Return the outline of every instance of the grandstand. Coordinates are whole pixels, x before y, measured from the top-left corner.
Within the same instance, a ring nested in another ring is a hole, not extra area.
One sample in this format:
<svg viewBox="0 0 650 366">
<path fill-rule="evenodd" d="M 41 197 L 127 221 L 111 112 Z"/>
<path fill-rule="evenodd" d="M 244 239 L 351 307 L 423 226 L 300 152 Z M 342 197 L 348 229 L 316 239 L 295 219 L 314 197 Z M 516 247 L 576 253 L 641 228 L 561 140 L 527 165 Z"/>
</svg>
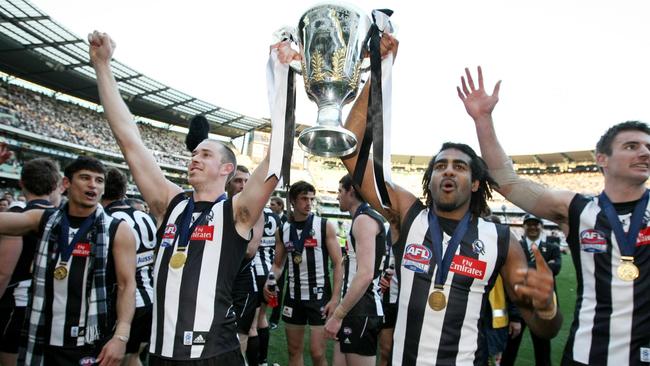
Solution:
<svg viewBox="0 0 650 366">
<path fill-rule="evenodd" d="M 38 156 L 54 157 L 63 165 L 80 154 L 95 156 L 108 165 L 118 167 L 128 173 L 128 169 L 101 112 L 93 70 L 89 63 L 86 41 L 68 31 L 26 0 L 0 0 L 0 13 L 2 17 L 0 37 L 0 129 L 3 141 L 9 144 L 15 155 L 14 159 L 0 167 L 0 187 L 16 187 L 22 162 Z M 169 179 L 180 184 L 185 182 L 189 154 L 184 150 L 184 129 L 193 115 L 204 115 L 209 121 L 212 133 L 231 143 L 240 160 L 251 167 L 260 161 L 268 149 L 270 122 L 266 119 L 254 118 L 194 97 L 165 85 L 119 62 L 114 62 L 113 66 L 124 100 L 135 115 L 141 135 Z M 594 195 L 602 189 L 602 179 L 594 163 L 593 150 L 511 156 L 518 172 L 546 186 Z M 335 200 L 339 180 L 346 172 L 340 161 L 307 155 L 295 145 L 292 163 L 292 181 L 305 180 L 317 186 L 320 202 L 318 211 L 327 216 L 343 217 Z M 431 156 L 392 155 L 392 180 L 413 192 L 422 192 L 421 179 Z M 509 223 L 519 223 L 522 212 L 496 193 L 491 208 Z M 129 193 L 138 195 L 132 185 Z M 298 133 L 306 126 L 298 125 Z"/>
</svg>

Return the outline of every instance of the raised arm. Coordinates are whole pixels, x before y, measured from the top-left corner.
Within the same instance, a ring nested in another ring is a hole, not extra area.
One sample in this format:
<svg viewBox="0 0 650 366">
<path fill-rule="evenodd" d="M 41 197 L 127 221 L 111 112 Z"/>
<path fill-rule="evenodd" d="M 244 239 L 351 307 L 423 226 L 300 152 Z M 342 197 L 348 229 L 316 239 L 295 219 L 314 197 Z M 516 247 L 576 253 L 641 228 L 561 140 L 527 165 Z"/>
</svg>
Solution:
<svg viewBox="0 0 650 366">
<path fill-rule="evenodd" d="M 386 218 L 404 217 L 408 210 L 418 197 L 396 184 L 387 184 L 387 189 L 392 205 L 391 210 L 386 210 L 381 204 L 375 190 L 374 175 L 374 167 L 371 160 L 369 159 L 366 167 L 360 192 L 366 201 Z M 359 150 L 362 142 L 366 127 L 368 103 L 370 91 L 370 80 L 368 80 L 349 113 L 344 127 L 353 133 L 357 139 L 357 150 L 353 153 L 341 159 L 350 174 L 354 173 L 357 163 Z M 384 33 L 381 40 L 381 52 L 383 56 L 391 52 L 395 56 L 397 52 L 399 43 L 396 39 L 389 34 Z"/>
<path fill-rule="evenodd" d="M 510 201 L 526 211 L 558 223 L 562 228 L 564 232 L 568 232 L 568 213 L 569 205 L 575 194 L 572 192 L 551 190 L 537 183 L 521 178 L 516 174 L 512 162 L 503 149 L 496 135 L 492 117 L 492 112 L 497 104 L 501 81 L 497 82 L 491 96 L 486 93 L 484 86 L 482 71 L 479 66 L 478 71 L 478 90 L 475 85 L 470 70 L 465 69 L 466 77 L 461 77 L 461 86 L 456 88 L 458 95 L 465 107 L 467 112 L 474 120 L 482 156 L 490 169 L 490 173 L 499 185 L 497 191 Z"/>
<path fill-rule="evenodd" d="M 118 89 L 117 83 L 111 71 L 111 60 L 116 44 L 106 33 L 95 32 L 88 36 L 90 47 L 89 51 L 91 61 L 95 70 L 100 100 L 110 127 L 130 169 L 137 186 L 150 208 L 152 213 L 160 223 L 168 204 L 174 196 L 181 192 L 181 188 L 166 179 L 162 171 L 158 165 L 152 153 L 145 147 L 133 117 L 123 100 Z"/>
<path fill-rule="evenodd" d="M 237 231 L 241 234 L 248 233 L 257 221 L 262 213 L 265 206 L 278 183 L 278 179 L 274 176 L 268 179 L 265 179 L 267 175 L 269 167 L 269 152 L 254 171 L 242 191 L 233 198 L 233 206 Z M 281 133 L 284 131 L 274 131 L 271 133 Z"/>
</svg>

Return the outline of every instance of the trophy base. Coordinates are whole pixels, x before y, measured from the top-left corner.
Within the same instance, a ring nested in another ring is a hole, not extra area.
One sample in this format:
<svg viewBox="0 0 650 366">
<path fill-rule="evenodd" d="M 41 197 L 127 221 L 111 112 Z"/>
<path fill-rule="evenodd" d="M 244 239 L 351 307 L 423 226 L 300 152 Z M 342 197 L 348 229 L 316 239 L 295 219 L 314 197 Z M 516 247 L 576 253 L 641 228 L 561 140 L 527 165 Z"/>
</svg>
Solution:
<svg viewBox="0 0 650 366">
<path fill-rule="evenodd" d="M 348 155 L 352 153 L 356 150 L 357 140 L 353 133 L 341 127 L 323 126 L 314 126 L 303 131 L 298 138 L 299 145 L 307 152 L 311 154 L 323 157 L 340 157 Z"/>
</svg>

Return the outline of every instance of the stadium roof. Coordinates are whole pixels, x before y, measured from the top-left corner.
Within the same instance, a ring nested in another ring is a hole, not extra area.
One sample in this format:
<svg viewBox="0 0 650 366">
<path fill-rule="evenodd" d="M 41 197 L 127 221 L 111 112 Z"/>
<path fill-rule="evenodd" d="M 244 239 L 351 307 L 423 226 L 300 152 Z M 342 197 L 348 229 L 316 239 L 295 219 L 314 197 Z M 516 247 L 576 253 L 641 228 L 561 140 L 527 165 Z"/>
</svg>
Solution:
<svg viewBox="0 0 650 366">
<path fill-rule="evenodd" d="M 6 73 L 65 94 L 96 103 L 99 101 L 94 71 L 89 61 L 87 41 L 73 34 L 58 24 L 28 1 L 22 0 L 0 0 L 0 70 Z M 124 64 L 114 60 L 111 65 L 123 97 L 132 112 L 136 115 L 171 124 L 187 127 L 190 119 L 195 115 L 202 114 L 210 121 L 212 133 L 233 138 L 255 129 L 269 130 L 270 124 L 269 120 L 250 117 L 196 98 L 158 82 L 132 69 Z"/>
<path fill-rule="evenodd" d="M 517 155 L 510 156 L 514 164 L 523 165 L 540 165 L 555 166 L 563 164 L 570 164 L 593 163 L 595 162 L 594 150 L 584 150 L 582 151 L 577 151 L 539 154 Z M 399 164 L 425 165 L 426 166 L 431 158 L 431 156 L 399 155 L 394 154 L 392 157 L 392 162 Z"/>
</svg>

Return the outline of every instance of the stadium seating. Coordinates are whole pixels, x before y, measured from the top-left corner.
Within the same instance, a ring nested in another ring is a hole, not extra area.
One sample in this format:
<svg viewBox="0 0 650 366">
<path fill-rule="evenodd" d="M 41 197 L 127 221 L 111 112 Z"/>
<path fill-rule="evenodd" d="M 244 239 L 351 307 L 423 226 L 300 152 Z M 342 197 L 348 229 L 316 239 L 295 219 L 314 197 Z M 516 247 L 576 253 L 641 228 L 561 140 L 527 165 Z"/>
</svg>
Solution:
<svg viewBox="0 0 650 366">
<path fill-rule="evenodd" d="M 96 111 L 40 93 L 10 84 L 2 84 L 0 88 L 0 123 L 48 137 L 55 138 L 82 146 L 95 148 L 110 152 L 119 153 L 119 149 L 113 139 L 108 124 L 102 114 Z M 189 153 L 185 151 L 184 136 L 177 132 L 151 126 L 144 123 L 138 123 L 139 129 L 146 146 L 153 151 L 158 162 L 172 165 L 186 167 L 189 160 Z"/>
</svg>

